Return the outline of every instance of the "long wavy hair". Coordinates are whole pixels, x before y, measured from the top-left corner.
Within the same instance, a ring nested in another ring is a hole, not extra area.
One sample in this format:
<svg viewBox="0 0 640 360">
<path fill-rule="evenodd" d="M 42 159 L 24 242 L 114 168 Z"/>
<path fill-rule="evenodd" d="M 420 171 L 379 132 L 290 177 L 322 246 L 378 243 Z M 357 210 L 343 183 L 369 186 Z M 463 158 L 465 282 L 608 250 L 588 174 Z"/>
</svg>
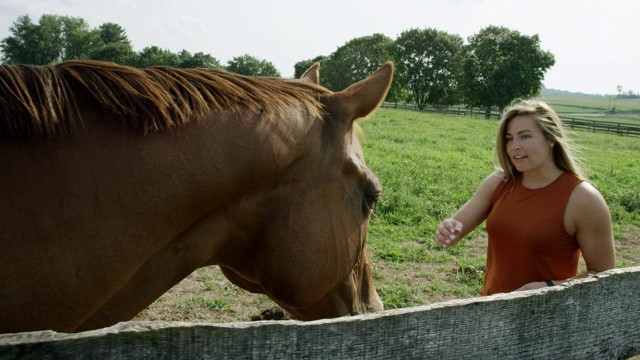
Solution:
<svg viewBox="0 0 640 360">
<path fill-rule="evenodd" d="M 553 157 L 556 164 L 560 169 L 573 173 L 582 180 L 586 180 L 580 164 L 578 160 L 575 156 L 575 147 L 571 141 L 567 136 L 561 121 L 557 113 L 545 102 L 539 99 L 515 100 L 504 114 L 499 123 L 496 141 L 496 151 L 499 164 L 507 181 L 513 179 L 517 171 L 506 151 L 506 135 L 509 122 L 518 115 L 530 115 L 547 140 L 555 142 L 553 149 Z"/>
</svg>

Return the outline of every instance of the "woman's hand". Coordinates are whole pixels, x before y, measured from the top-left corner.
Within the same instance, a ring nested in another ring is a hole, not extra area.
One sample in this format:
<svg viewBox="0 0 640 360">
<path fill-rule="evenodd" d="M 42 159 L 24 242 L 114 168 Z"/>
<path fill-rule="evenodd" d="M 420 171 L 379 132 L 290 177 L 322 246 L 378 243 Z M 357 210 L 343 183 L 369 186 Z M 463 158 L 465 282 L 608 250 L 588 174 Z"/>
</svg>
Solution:
<svg viewBox="0 0 640 360">
<path fill-rule="evenodd" d="M 483 180 L 470 200 L 463 205 L 458 211 L 449 218 L 441 222 L 435 233 L 436 238 L 439 245 L 446 248 L 453 245 L 487 219 L 492 207 L 491 202 L 491 197 L 496 188 L 504 179 L 502 172 L 494 172 Z"/>
<path fill-rule="evenodd" d="M 463 224 L 460 222 L 452 218 L 443 221 L 438 227 L 435 233 L 436 238 L 439 245 L 446 248 L 454 244 L 461 239 Z"/>
<path fill-rule="evenodd" d="M 521 291 L 537 289 L 538 289 L 550 286 L 545 282 L 544 281 L 540 282 L 532 282 L 525 285 L 515 290 L 516 291 Z"/>
</svg>

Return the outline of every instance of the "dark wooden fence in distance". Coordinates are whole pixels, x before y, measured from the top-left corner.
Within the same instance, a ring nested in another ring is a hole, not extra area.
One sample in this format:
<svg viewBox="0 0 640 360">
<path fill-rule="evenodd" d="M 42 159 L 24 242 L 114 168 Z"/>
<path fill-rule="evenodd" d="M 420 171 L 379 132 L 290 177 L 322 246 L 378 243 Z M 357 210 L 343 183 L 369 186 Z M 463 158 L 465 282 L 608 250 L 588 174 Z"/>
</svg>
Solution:
<svg viewBox="0 0 640 360">
<path fill-rule="evenodd" d="M 636 125 L 576 118 L 563 116 L 559 114 L 566 128 L 578 130 L 582 130 L 620 135 L 621 136 L 640 136 L 640 126 Z M 437 107 L 429 105 L 421 105 L 402 103 L 385 102 L 381 106 L 382 108 L 437 113 L 450 115 L 486 118 L 486 110 L 458 107 Z M 489 115 L 489 119 L 495 120 L 499 120 L 501 116 L 498 110 L 492 110 Z"/>
<path fill-rule="evenodd" d="M 582 119 L 570 118 L 565 117 L 560 114 L 562 121 L 566 128 L 596 132 L 600 132 L 614 134 L 624 136 L 640 136 L 640 126 L 636 126 L 628 124 L 599 121 Z"/>
</svg>

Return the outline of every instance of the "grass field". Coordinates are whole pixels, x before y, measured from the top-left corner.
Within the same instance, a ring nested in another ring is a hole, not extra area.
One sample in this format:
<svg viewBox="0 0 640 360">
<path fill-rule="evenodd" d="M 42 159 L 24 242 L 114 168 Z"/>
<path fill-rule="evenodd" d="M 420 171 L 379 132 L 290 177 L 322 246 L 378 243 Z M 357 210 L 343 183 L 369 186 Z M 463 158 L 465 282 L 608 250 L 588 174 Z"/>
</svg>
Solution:
<svg viewBox="0 0 640 360">
<path fill-rule="evenodd" d="M 613 95 L 608 96 L 592 95 L 571 95 L 547 93 L 543 93 L 542 98 L 548 101 L 559 112 L 573 111 L 590 112 L 603 112 L 611 110 L 615 107 L 616 111 L 623 112 L 640 112 L 640 98 L 632 99 L 618 99 Z"/>
<path fill-rule="evenodd" d="M 415 305 L 424 301 L 423 294 L 438 291 L 453 295 L 476 296 L 481 286 L 486 232 L 483 225 L 458 246 L 444 250 L 435 245 L 433 233 L 440 221 L 449 216 L 470 198 L 480 181 L 494 170 L 494 135 L 497 121 L 389 110 L 380 110 L 372 120 L 361 123 L 365 133 L 363 144 L 368 165 L 380 178 L 384 187 L 383 196 L 374 213 L 369 233 L 369 242 L 374 254 L 373 263 L 407 271 L 427 262 L 437 265 L 425 269 L 422 275 L 433 280 L 425 289 L 408 286 L 415 281 L 394 281 L 379 287 L 381 294 L 414 291 L 396 304 L 390 304 L 389 298 L 384 302 L 388 306 Z M 587 172 L 592 182 L 602 193 L 610 207 L 614 221 L 615 236 L 622 241 L 632 232 L 640 228 L 640 165 L 637 160 L 640 154 L 640 139 L 575 131 L 570 133 L 580 151 Z M 631 261 L 619 259 L 618 266 L 630 266 L 638 264 L 638 256 Z M 443 272 L 456 276 L 438 280 L 434 273 Z"/>
<path fill-rule="evenodd" d="M 551 104 L 557 112 L 567 117 L 584 118 L 600 121 L 616 122 L 626 124 L 640 125 L 640 99 L 618 99 L 614 96 L 582 95 L 573 95 L 544 93 L 541 97 Z M 611 113 L 613 109 L 616 113 Z"/>
<path fill-rule="evenodd" d="M 481 180 L 494 170 L 494 133 L 498 122 L 494 120 L 431 114 L 409 111 L 380 109 L 373 117 L 359 123 L 364 130 L 363 147 L 368 165 L 379 176 L 384 188 L 382 198 L 376 208 L 369 228 L 368 245 L 371 252 L 375 285 L 387 309 L 414 306 L 452 299 L 478 296 L 483 281 L 486 246 L 486 235 L 483 225 L 454 247 L 443 249 L 436 245 L 434 231 L 441 220 L 449 216 L 468 200 Z M 579 131 L 569 131 L 570 135 L 580 149 L 584 165 L 595 187 L 599 189 L 609 204 L 613 217 L 617 252 L 617 267 L 640 266 L 640 139 Z M 138 320 L 179 320 L 216 322 L 245 321 L 274 305 L 267 297 L 248 293 L 230 284 L 215 266 L 199 269 L 138 316 Z"/>
</svg>

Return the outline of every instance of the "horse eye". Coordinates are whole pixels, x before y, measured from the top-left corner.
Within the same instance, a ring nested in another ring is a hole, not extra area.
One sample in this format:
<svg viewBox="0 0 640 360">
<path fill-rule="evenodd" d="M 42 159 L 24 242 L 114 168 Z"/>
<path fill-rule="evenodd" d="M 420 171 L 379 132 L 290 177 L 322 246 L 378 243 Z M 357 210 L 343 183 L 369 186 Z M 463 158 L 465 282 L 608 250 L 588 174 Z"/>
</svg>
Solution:
<svg viewBox="0 0 640 360">
<path fill-rule="evenodd" d="M 369 195 L 366 196 L 366 200 L 369 208 L 372 209 L 373 209 L 378 201 L 379 201 L 381 193 L 378 193 L 377 194 Z"/>
<path fill-rule="evenodd" d="M 363 205 L 363 211 L 367 216 L 372 212 L 376 204 L 379 200 L 381 195 L 381 189 L 378 183 L 369 182 L 365 190 Z"/>
</svg>

